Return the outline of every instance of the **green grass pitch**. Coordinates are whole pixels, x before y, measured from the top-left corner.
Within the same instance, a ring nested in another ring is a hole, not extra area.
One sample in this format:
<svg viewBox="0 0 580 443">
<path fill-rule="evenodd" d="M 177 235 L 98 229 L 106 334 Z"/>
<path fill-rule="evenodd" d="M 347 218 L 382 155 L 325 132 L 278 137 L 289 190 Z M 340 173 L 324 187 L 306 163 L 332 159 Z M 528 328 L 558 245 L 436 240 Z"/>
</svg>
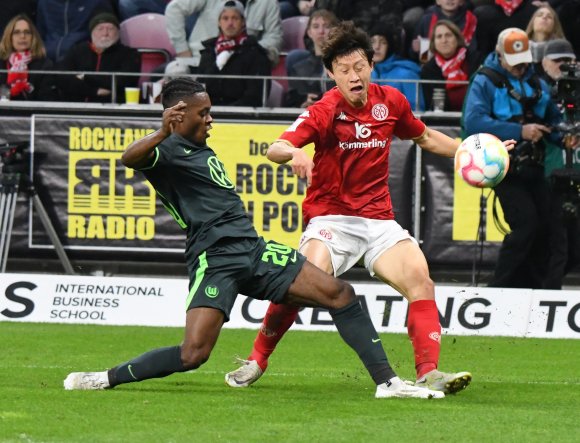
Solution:
<svg viewBox="0 0 580 443">
<path fill-rule="evenodd" d="M 0 442 L 409 442 L 580 442 L 580 340 L 555 340 L 444 336 L 440 366 L 442 370 L 471 370 L 475 379 L 467 390 L 441 400 L 374 399 L 374 386 L 354 353 L 342 343 L 337 333 L 290 331 L 271 360 L 268 372 L 257 384 L 248 389 L 231 389 L 224 384 L 224 373 L 234 368 L 233 355 L 245 357 L 251 346 L 256 331 L 224 329 L 209 362 L 196 371 L 119 387 L 105 391 L 64 391 L 62 381 L 71 371 L 102 370 L 155 347 L 176 344 L 182 339 L 182 330 L 173 328 L 118 327 L 0 322 Z M 412 379 L 414 375 L 411 346 L 406 335 L 382 334 L 382 340 L 393 365 L 401 376 Z"/>
</svg>

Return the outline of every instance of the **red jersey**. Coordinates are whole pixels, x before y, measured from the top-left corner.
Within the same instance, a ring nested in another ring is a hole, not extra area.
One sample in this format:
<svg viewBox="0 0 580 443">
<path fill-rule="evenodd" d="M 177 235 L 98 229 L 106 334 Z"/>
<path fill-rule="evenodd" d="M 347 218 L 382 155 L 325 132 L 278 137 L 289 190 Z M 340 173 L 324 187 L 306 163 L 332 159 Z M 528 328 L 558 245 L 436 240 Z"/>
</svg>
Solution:
<svg viewBox="0 0 580 443">
<path fill-rule="evenodd" d="M 303 204 L 303 213 L 306 224 L 311 218 L 324 215 L 344 215 L 386 220 L 394 219 L 388 181 L 388 160 L 393 134 L 401 139 L 409 139 L 421 136 L 425 130 L 425 124 L 415 117 L 405 96 L 395 88 L 370 83 L 367 104 L 362 108 L 355 108 L 349 105 L 336 87 L 325 94 L 322 99 L 311 106 L 283 133 L 280 139 L 286 140 L 299 148 L 313 142 L 315 147 L 312 181 Z"/>
</svg>

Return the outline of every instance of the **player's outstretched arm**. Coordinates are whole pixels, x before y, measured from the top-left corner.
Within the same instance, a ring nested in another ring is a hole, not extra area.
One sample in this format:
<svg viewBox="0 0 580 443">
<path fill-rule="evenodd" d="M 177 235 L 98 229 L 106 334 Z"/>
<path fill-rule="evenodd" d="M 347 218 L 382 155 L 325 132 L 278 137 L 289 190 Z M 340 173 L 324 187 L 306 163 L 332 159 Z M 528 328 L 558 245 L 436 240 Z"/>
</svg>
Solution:
<svg viewBox="0 0 580 443">
<path fill-rule="evenodd" d="M 268 159 L 279 164 L 285 163 L 291 160 L 292 171 L 301 178 L 307 178 L 307 186 L 310 186 L 314 164 L 312 160 L 304 150 L 295 147 L 289 142 L 285 140 L 278 140 L 270 145 L 266 155 Z"/>
<path fill-rule="evenodd" d="M 423 149 L 432 153 L 448 157 L 453 157 L 461 142 L 448 136 L 437 130 L 426 127 L 425 132 L 419 137 L 412 140 L 419 145 Z"/>
<path fill-rule="evenodd" d="M 163 111 L 162 125 L 160 129 L 140 139 L 135 141 L 128 146 L 122 156 L 122 161 L 125 166 L 130 168 L 137 169 L 147 166 L 150 162 L 153 156 L 154 149 L 166 138 L 173 132 L 175 126 L 183 121 L 184 111 L 187 105 L 182 100 L 174 106 L 166 109 Z"/>
</svg>

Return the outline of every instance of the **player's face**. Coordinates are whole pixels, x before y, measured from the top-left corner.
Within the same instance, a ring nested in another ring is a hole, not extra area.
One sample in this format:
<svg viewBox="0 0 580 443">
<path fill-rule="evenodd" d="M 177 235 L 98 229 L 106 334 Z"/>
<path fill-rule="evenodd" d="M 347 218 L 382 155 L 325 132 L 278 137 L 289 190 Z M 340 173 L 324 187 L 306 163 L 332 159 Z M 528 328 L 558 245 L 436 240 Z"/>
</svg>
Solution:
<svg viewBox="0 0 580 443">
<path fill-rule="evenodd" d="M 333 71 L 328 73 L 329 77 L 335 81 L 340 92 L 350 105 L 354 107 L 361 107 L 366 105 L 372 68 L 362 50 L 358 50 L 349 54 L 337 57 L 332 63 Z"/>
<path fill-rule="evenodd" d="M 211 124 L 213 120 L 210 114 L 211 103 L 208 94 L 204 92 L 195 94 L 185 101 L 187 105 L 179 133 L 187 139 L 200 146 L 205 145 L 206 139 L 210 136 L 209 132 L 212 128 Z"/>
</svg>

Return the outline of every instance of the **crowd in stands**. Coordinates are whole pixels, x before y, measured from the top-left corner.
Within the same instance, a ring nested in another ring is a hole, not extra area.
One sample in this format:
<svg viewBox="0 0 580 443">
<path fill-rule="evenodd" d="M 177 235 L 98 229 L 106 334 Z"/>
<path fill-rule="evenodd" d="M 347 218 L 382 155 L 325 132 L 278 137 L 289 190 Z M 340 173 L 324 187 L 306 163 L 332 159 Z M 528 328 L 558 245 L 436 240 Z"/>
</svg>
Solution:
<svg viewBox="0 0 580 443">
<path fill-rule="evenodd" d="M 531 42 L 535 69 L 542 74 L 545 49 L 549 41 L 567 39 L 577 56 L 580 49 L 580 0 L 211 0 L 76 0 L 68 2 L 57 0 L 5 0 L 0 11 L 0 56 L 4 62 L 0 74 L 0 82 L 10 89 L 10 98 L 16 100 L 48 100 L 101 102 L 124 101 L 123 87 L 140 85 L 143 51 L 161 49 L 132 47 L 123 44 L 119 29 L 125 21 L 142 14 L 155 14 L 164 20 L 151 23 L 163 23 L 172 49 L 169 63 L 160 63 L 153 71 L 159 81 L 182 74 L 193 74 L 205 82 L 216 104 L 235 106 L 262 106 L 273 84 L 265 78 L 275 75 L 284 89 L 280 101 L 270 105 L 306 108 L 333 85 L 326 75 L 320 57 L 322 47 L 331 27 L 341 20 L 352 20 L 371 36 L 375 53 L 372 81 L 390 85 L 402 91 L 417 111 L 432 110 L 434 89 L 445 90 L 445 111 L 461 111 L 468 81 L 489 53 L 494 52 L 497 37 L 504 28 L 515 27 L 525 30 Z M 302 32 L 303 38 L 298 45 L 287 47 L 287 32 Z M 114 80 L 100 73 L 134 73 L 132 76 L 115 75 Z M 255 76 L 249 80 L 230 76 Z M 63 75 L 59 71 L 71 71 L 75 74 Z"/>
</svg>

